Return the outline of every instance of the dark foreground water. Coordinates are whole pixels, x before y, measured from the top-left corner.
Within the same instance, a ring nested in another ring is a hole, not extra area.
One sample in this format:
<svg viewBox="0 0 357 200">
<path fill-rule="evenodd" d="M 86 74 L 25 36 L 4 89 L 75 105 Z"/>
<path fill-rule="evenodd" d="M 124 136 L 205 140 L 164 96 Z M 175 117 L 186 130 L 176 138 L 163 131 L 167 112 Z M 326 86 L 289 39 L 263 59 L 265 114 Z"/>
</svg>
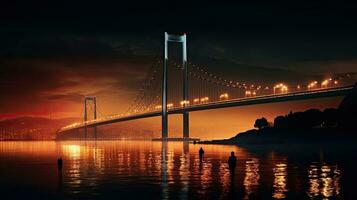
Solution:
<svg viewBox="0 0 357 200">
<path fill-rule="evenodd" d="M 197 145 L 175 142 L 166 143 L 146 141 L 100 141 L 96 142 L 0 142 L 0 199 L 285 199 L 357 199 L 356 176 L 357 169 L 355 148 L 351 145 L 327 145 L 320 147 L 313 145 L 258 146 L 246 148 L 234 146 L 206 145 Z M 235 177 L 231 178 L 226 162 L 231 151 L 236 153 L 238 160 Z M 58 172 L 56 162 L 57 156 L 62 156 L 64 163 L 62 173 Z M 205 149 L 204 163 L 200 164 L 197 152 L 201 146 Z"/>
</svg>

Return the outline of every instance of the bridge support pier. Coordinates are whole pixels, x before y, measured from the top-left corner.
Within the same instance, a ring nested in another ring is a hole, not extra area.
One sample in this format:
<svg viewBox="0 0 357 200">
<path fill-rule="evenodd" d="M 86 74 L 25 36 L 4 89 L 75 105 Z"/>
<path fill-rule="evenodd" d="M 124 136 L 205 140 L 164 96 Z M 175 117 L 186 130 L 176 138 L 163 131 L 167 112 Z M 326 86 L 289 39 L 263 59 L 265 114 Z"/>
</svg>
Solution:
<svg viewBox="0 0 357 200">
<path fill-rule="evenodd" d="M 94 106 L 94 110 L 93 113 L 94 111 L 93 117 L 94 115 L 94 120 L 98 119 L 97 118 L 97 113 L 96 108 L 97 106 L 96 101 L 96 97 L 94 96 L 87 96 L 89 97 L 85 97 L 84 102 L 84 122 L 86 122 L 88 120 L 88 116 L 87 107 L 88 101 L 92 101 Z M 88 137 L 88 128 L 86 124 L 85 123 L 84 129 L 84 138 L 87 139 Z M 97 127 L 93 127 L 94 137 L 96 140 L 97 136 Z"/>
<path fill-rule="evenodd" d="M 183 75 L 183 100 L 186 102 L 188 102 L 189 98 L 188 89 L 189 85 L 188 80 L 188 74 L 187 55 L 187 51 L 186 36 L 185 33 L 182 37 L 182 56 Z M 184 112 L 183 115 L 183 139 L 189 139 L 189 112 Z M 185 107 L 188 106 L 188 103 L 185 103 L 184 105 Z"/>
<path fill-rule="evenodd" d="M 88 121 L 87 120 L 87 99 L 85 96 L 84 103 L 84 120 L 83 118 L 84 122 Z M 88 130 L 87 129 L 87 125 L 85 124 L 84 129 L 84 138 L 86 139 L 87 138 L 87 134 Z"/>
<path fill-rule="evenodd" d="M 186 34 L 180 35 L 172 35 L 165 32 L 164 47 L 163 73 L 162 84 L 162 140 L 166 140 L 168 136 L 168 124 L 167 101 L 167 90 L 168 86 L 167 85 L 168 81 L 167 75 L 168 53 L 168 42 L 175 42 L 182 43 L 182 52 L 183 80 L 183 106 L 185 107 L 189 105 L 188 96 L 188 74 L 187 57 Z M 189 113 L 184 111 L 183 116 L 183 138 L 188 140 L 189 136 Z"/>
<path fill-rule="evenodd" d="M 167 103 L 167 88 L 168 90 L 167 83 L 168 79 L 167 78 L 168 73 L 167 72 L 167 68 L 168 54 L 167 45 L 168 35 L 165 31 L 165 41 L 163 67 L 162 87 L 162 140 L 166 140 L 168 135 L 168 122 Z"/>
<path fill-rule="evenodd" d="M 189 114 L 188 112 L 184 112 L 183 115 L 183 138 L 185 139 L 189 139 Z"/>
</svg>

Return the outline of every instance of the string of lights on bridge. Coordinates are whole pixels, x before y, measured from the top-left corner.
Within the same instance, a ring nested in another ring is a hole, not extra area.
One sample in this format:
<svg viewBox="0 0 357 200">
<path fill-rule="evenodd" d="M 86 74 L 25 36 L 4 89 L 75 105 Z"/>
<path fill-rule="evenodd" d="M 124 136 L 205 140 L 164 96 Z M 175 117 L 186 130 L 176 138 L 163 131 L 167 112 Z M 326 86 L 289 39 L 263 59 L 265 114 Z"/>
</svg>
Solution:
<svg viewBox="0 0 357 200">
<path fill-rule="evenodd" d="M 192 95 L 192 99 L 184 100 L 179 100 L 179 94 L 175 96 L 174 102 L 168 102 L 166 106 L 169 110 L 177 108 L 210 103 L 215 102 L 226 101 L 238 98 L 239 99 L 252 98 L 257 96 L 287 94 L 291 92 L 310 91 L 330 88 L 339 86 L 341 80 L 348 78 L 356 73 L 348 73 L 325 79 L 320 81 L 313 81 L 303 84 L 298 84 L 293 87 L 283 82 L 274 85 L 258 84 L 250 84 L 239 81 L 227 79 L 209 72 L 206 68 L 192 63 L 188 63 L 188 74 L 191 79 L 219 87 L 220 91 L 215 91 L 216 96 L 212 96 L 200 94 L 202 96 Z M 125 113 L 115 114 L 107 116 L 103 116 L 95 120 L 91 120 L 83 123 L 92 123 L 104 120 L 119 118 L 149 112 L 161 111 L 162 107 L 160 102 L 161 98 L 160 94 L 161 90 L 162 66 L 162 61 L 157 61 L 152 64 L 138 93 Z M 168 62 L 177 71 L 182 72 L 183 66 L 172 61 Z M 63 129 L 84 125 L 81 123 L 75 123 L 65 127 Z M 234 98 L 234 95 L 239 92 L 242 96 Z M 206 84 L 200 87 L 209 88 Z M 194 85 L 190 85 L 190 88 L 194 88 Z M 226 92 L 229 88 L 231 92 Z"/>
<path fill-rule="evenodd" d="M 281 83 L 277 84 L 273 86 L 264 85 L 256 84 L 258 85 L 252 84 L 242 83 L 238 81 L 228 80 L 208 72 L 206 69 L 195 64 L 189 63 L 189 69 L 194 69 L 202 73 L 200 74 L 192 70 L 188 72 L 190 76 L 195 78 L 199 80 L 230 88 L 236 88 L 245 90 L 244 94 L 246 94 L 241 98 L 257 96 L 259 90 L 273 90 L 273 94 L 282 93 L 289 93 L 289 88 L 287 84 Z M 319 83 L 318 81 L 312 81 L 304 86 L 299 84 L 292 90 L 301 90 L 305 89 L 310 90 L 320 89 L 337 86 L 339 84 L 339 80 L 343 78 L 349 77 L 349 74 L 343 74 L 345 75 L 334 78 L 329 78 L 324 80 Z M 178 104 L 170 103 L 167 104 L 168 110 L 179 106 L 187 106 L 191 104 L 205 103 L 209 102 L 210 98 L 211 97 L 205 96 L 197 98 L 193 98 L 192 101 L 188 100 L 181 100 Z M 229 100 L 230 94 L 226 92 L 219 95 L 219 100 Z M 174 62 L 170 62 L 178 69 L 183 70 L 183 66 Z M 154 110 L 158 110 L 161 109 L 161 105 L 155 105 Z M 146 107 L 148 112 L 153 109 L 149 107 Z M 133 113 L 138 113 L 140 110 L 134 110 Z M 155 79 L 154 75 L 151 80 Z M 160 61 L 157 63 L 160 64 Z M 159 97 L 158 95 L 155 97 Z M 157 72 L 157 70 L 154 71 Z"/>
</svg>

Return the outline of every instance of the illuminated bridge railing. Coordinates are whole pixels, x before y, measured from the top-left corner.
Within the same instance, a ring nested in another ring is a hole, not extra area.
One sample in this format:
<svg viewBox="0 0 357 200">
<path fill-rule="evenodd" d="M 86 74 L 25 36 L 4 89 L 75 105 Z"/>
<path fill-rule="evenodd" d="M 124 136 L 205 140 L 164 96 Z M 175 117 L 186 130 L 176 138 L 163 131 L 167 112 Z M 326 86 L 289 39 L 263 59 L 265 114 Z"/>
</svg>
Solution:
<svg viewBox="0 0 357 200">
<path fill-rule="evenodd" d="M 180 106 L 173 106 L 168 104 L 168 113 L 178 113 L 182 112 L 186 110 L 199 110 L 212 109 L 221 106 L 225 104 L 230 104 L 234 103 L 236 104 L 255 101 L 258 105 L 260 100 L 269 100 L 281 98 L 297 97 L 297 96 L 301 97 L 309 95 L 328 93 L 334 92 L 338 93 L 339 92 L 349 91 L 353 89 L 353 86 L 346 86 L 344 87 L 337 87 L 323 88 L 313 89 L 301 91 L 287 92 L 283 92 L 272 94 L 260 95 L 252 96 L 237 98 L 232 99 L 226 98 L 216 101 L 209 101 L 209 98 L 203 97 L 202 101 L 196 102 L 192 101 L 193 103 L 189 105 L 189 102 L 181 103 Z M 161 107 L 156 106 L 155 108 L 149 109 L 145 112 L 135 112 L 131 113 L 119 114 L 99 118 L 95 120 L 91 120 L 84 122 L 77 122 L 70 125 L 64 127 L 59 130 L 59 132 L 80 128 L 97 124 L 102 124 L 108 121 L 114 121 L 123 118 L 129 118 L 133 119 L 140 118 L 144 118 L 144 115 L 151 116 L 159 116 L 161 113 Z"/>
</svg>

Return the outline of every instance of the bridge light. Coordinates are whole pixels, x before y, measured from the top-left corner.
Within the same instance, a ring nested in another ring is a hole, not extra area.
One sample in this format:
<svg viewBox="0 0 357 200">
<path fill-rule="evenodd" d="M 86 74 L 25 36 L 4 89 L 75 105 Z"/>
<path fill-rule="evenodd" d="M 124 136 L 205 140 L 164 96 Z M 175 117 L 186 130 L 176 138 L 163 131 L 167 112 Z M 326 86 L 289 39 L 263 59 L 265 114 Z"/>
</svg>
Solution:
<svg viewBox="0 0 357 200">
<path fill-rule="evenodd" d="M 288 91 L 288 87 L 284 85 L 283 87 L 282 85 L 281 92 L 283 93 L 287 93 Z"/>
<path fill-rule="evenodd" d="M 220 95 L 220 100 L 224 100 L 223 99 L 227 100 L 229 97 L 228 93 L 224 93 Z"/>
<path fill-rule="evenodd" d="M 162 109 L 162 106 L 161 105 L 157 105 L 156 107 L 155 105 L 155 109 Z"/>
<path fill-rule="evenodd" d="M 250 93 L 252 92 L 248 90 L 246 91 L 245 92 L 245 97 L 250 97 L 252 93 Z"/>
<path fill-rule="evenodd" d="M 197 103 L 201 100 L 199 98 L 195 98 L 193 101 L 195 103 Z"/>
<path fill-rule="evenodd" d="M 167 103 L 167 108 L 170 108 L 168 109 L 173 108 L 173 103 L 169 103 L 168 105 Z"/>
<path fill-rule="evenodd" d="M 312 89 L 316 86 L 318 82 L 316 81 L 311 82 L 308 86 L 308 89 Z"/>
<path fill-rule="evenodd" d="M 200 99 L 201 103 L 207 102 L 209 99 L 208 97 L 204 97 Z"/>
<path fill-rule="evenodd" d="M 273 88 L 273 93 L 275 94 L 276 93 L 276 89 L 280 87 L 279 83 L 277 86 L 276 84 Z"/>
<path fill-rule="evenodd" d="M 180 102 L 180 104 L 181 106 L 185 106 L 190 104 L 190 101 L 186 100 L 184 100 Z"/>
<path fill-rule="evenodd" d="M 279 89 L 281 93 L 287 93 L 288 89 L 288 88 L 285 84 L 281 83 L 276 85 L 273 87 L 273 93 L 275 94 L 276 93 L 276 89 Z"/>
<path fill-rule="evenodd" d="M 338 83 L 337 79 L 336 81 L 335 79 L 334 84 L 337 85 Z"/>
<path fill-rule="evenodd" d="M 328 78 L 330 79 L 327 79 L 321 82 L 321 87 L 327 87 L 328 85 L 332 80 L 332 78 Z"/>
<path fill-rule="evenodd" d="M 297 85 L 297 89 L 300 90 L 301 88 L 301 86 L 299 85 Z"/>
</svg>

